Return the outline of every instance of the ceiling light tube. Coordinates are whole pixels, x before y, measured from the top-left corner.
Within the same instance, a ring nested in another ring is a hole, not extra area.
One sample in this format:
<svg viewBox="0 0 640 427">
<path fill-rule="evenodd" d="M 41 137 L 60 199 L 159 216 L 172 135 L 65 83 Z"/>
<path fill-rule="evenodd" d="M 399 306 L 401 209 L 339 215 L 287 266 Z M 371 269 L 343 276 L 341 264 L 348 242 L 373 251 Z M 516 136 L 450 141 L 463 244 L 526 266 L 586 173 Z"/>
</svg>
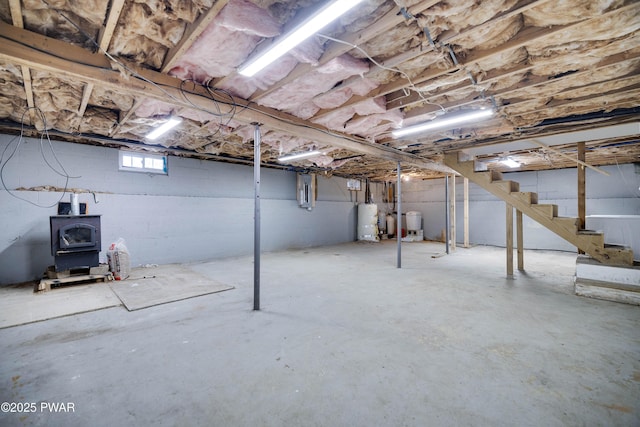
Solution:
<svg viewBox="0 0 640 427">
<path fill-rule="evenodd" d="M 455 115 L 449 116 L 451 117 L 444 116 L 425 123 L 418 124 L 404 128 L 395 130 L 392 133 L 393 137 L 400 138 L 409 135 L 436 129 L 443 128 L 462 123 L 475 121 L 492 116 L 495 113 L 490 109 L 479 109 L 463 114 Z"/>
<path fill-rule="evenodd" d="M 170 118 L 170 119 L 157 128 L 155 129 L 146 136 L 147 139 L 155 140 L 156 139 L 170 130 L 176 126 L 181 123 L 181 119 L 177 118 Z"/>
<path fill-rule="evenodd" d="M 313 150 L 313 151 L 299 153 L 283 156 L 278 158 L 279 163 L 280 162 L 284 162 L 293 160 L 297 160 L 311 157 L 322 154 L 321 152 L 317 150 Z"/>
<path fill-rule="evenodd" d="M 239 74 L 247 77 L 251 77 L 266 67 L 311 36 L 342 15 L 363 0 L 336 0 L 331 2 L 301 24 L 288 34 L 277 41 L 267 50 L 243 66 L 238 70 Z"/>
<path fill-rule="evenodd" d="M 501 162 L 501 163 L 510 168 L 514 168 L 519 167 L 522 165 L 520 163 L 510 158 L 506 158 L 499 161 Z"/>
</svg>

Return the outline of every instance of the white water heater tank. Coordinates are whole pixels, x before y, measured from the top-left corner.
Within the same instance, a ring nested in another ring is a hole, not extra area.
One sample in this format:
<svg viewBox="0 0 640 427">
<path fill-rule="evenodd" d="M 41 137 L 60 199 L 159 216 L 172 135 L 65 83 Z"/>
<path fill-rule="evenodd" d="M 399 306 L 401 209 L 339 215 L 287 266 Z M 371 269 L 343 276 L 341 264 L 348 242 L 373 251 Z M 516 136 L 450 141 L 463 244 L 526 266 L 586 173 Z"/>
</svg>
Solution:
<svg viewBox="0 0 640 427">
<path fill-rule="evenodd" d="M 358 204 L 358 213 L 357 236 L 358 240 L 363 241 L 378 241 L 378 229 L 377 225 L 378 219 L 378 210 L 376 204 Z"/>
<path fill-rule="evenodd" d="M 386 218 L 387 228 L 387 234 L 390 236 L 395 234 L 395 229 L 396 221 L 392 214 L 388 214 Z"/>
<path fill-rule="evenodd" d="M 406 213 L 406 217 L 407 229 L 410 231 L 417 231 L 421 229 L 421 225 L 422 217 L 420 212 L 416 211 L 410 211 Z"/>
</svg>

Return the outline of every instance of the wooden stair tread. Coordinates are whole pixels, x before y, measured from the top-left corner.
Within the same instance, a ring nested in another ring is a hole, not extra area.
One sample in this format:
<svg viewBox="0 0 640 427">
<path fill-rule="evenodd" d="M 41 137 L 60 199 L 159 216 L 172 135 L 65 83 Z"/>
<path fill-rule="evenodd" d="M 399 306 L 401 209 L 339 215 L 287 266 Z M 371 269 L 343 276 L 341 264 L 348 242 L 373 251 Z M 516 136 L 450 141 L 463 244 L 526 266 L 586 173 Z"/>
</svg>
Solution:
<svg viewBox="0 0 640 427">
<path fill-rule="evenodd" d="M 602 235 L 605 234 L 601 231 L 595 230 L 590 230 L 584 229 L 582 230 L 578 230 L 578 234 L 587 235 Z"/>
</svg>

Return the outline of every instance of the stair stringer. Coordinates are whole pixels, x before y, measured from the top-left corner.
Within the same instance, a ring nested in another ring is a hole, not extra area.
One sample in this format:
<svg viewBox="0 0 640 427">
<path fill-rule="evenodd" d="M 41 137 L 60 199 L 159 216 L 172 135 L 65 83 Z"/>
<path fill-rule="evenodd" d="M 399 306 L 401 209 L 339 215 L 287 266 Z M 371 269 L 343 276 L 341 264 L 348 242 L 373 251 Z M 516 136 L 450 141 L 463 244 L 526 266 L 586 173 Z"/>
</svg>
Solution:
<svg viewBox="0 0 640 427">
<path fill-rule="evenodd" d="M 534 206 L 543 206 L 536 203 L 530 203 L 523 197 L 516 187 L 514 192 L 512 185 L 504 185 L 504 181 L 496 181 L 499 174 L 489 171 L 475 172 L 475 161 L 458 162 L 458 152 L 445 153 L 444 161 L 446 165 L 497 197 L 503 200 L 587 254 L 604 264 L 617 265 L 633 265 L 633 252 L 627 248 L 607 248 L 601 235 L 590 233 L 579 233 L 577 218 L 558 217 Z M 533 198 L 537 203 L 537 196 Z"/>
</svg>

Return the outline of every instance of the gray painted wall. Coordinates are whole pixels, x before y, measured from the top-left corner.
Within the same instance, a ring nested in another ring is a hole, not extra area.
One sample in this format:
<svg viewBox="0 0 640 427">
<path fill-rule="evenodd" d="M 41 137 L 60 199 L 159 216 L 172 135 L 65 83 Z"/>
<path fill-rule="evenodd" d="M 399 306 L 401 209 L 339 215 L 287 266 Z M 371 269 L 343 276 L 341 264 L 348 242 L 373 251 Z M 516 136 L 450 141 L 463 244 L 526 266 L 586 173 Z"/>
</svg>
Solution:
<svg viewBox="0 0 640 427">
<path fill-rule="evenodd" d="M 253 167 L 174 157 L 169 157 L 169 176 L 118 171 L 118 150 L 53 141 L 56 155 L 71 176 L 69 187 L 89 191 L 80 194 L 80 202 L 87 203 L 90 213 L 102 215 L 103 261 L 109 244 L 121 236 L 126 240 L 133 266 L 194 261 L 248 254 L 253 252 Z M 364 191 L 349 193 L 344 179 L 319 177 L 317 207 L 311 212 L 298 207 L 295 199 L 296 173 L 263 168 L 262 175 L 262 249 L 266 251 L 341 243 L 355 240 L 357 211 L 355 202 L 364 200 Z M 50 251 L 49 216 L 56 213 L 56 204 L 62 193 L 49 191 L 13 191 L 16 195 L 34 203 L 52 207 L 42 208 L 17 199 L 0 188 L 0 285 L 37 279 L 53 261 Z M 611 173 L 610 178 L 587 169 L 587 215 L 640 215 L 640 176 L 634 164 L 602 168 Z M 6 161 L 17 145 L 13 136 L 0 135 L 2 175 L 8 188 L 50 186 L 65 187 L 65 179 L 52 171 L 43 160 L 40 141 L 25 138 L 10 161 Z M 521 191 L 537 191 L 540 203 L 558 203 L 560 216 L 577 216 L 576 169 L 506 174 L 506 178 L 520 182 Z M 425 239 L 439 240 L 445 224 L 444 179 L 403 182 L 403 212 L 414 210 L 422 213 Z M 470 183 L 470 243 L 503 246 L 505 241 L 505 203 Z M 572 246 L 525 216 L 524 224 L 525 248 L 574 251 Z M 462 205 L 463 185 L 460 177 L 456 185 L 458 243 L 463 239 Z M 388 212 L 393 206 L 381 203 L 382 184 L 372 184 L 372 195 L 381 210 Z M 50 163 L 56 162 L 45 140 L 43 152 Z M 70 201 L 67 193 L 62 200 Z"/>
<path fill-rule="evenodd" d="M 119 237 L 124 237 L 131 256 L 132 266 L 194 261 L 253 253 L 253 234 L 254 190 L 253 167 L 169 156 L 169 176 L 118 171 L 118 149 L 90 146 L 53 141 L 54 152 L 70 176 L 79 177 L 69 180 L 69 187 L 84 190 L 79 196 L 80 202 L 88 205 L 89 213 L 102 215 L 102 260 L 106 259 L 107 246 Z M 296 200 L 296 173 L 263 168 L 261 175 L 261 247 L 265 251 L 334 244 L 354 240 L 357 214 L 344 179 L 318 177 L 318 200 L 313 211 L 298 208 Z M 56 214 L 61 192 L 43 191 L 12 191 L 15 195 L 47 208 L 38 207 L 13 197 L 3 188 L 0 193 L 0 285 L 38 279 L 53 261 L 50 251 L 49 216 Z M 46 140 L 41 151 L 40 140 L 25 138 L 12 158 L 6 162 L 18 142 L 8 135 L 0 135 L 0 151 L 4 151 L 2 176 L 8 189 L 29 188 L 46 185 L 64 188 L 66 180 L 47 167 L 42 155 L 54 166 L 55 162 Z M 66 193 L 61 200 L 68 203 L 70 197 Z"/>
</svg>

